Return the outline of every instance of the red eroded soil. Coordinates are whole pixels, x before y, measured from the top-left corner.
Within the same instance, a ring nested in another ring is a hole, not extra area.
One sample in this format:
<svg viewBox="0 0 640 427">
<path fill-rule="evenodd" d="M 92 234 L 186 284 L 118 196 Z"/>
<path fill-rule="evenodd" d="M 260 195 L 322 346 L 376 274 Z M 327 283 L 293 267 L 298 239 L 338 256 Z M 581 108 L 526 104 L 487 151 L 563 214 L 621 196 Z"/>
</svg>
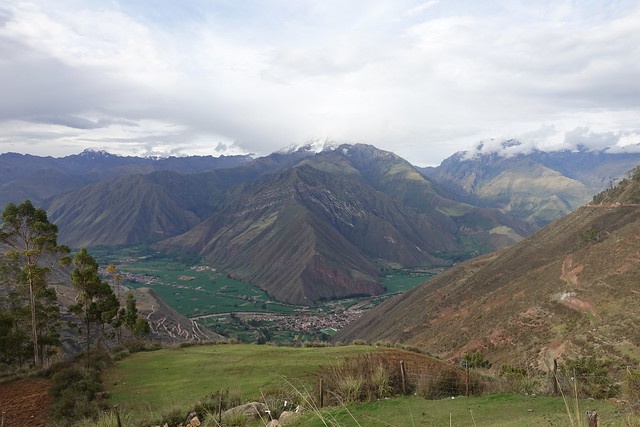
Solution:
<svg viewBox="0 0 640 427">
<path fill-rule="evenodd" d="M 30 379 L 16 380 L 8 382 L 0 383 L 0 412 L 5 413 L 5 427 L 22 426 L 45 426 L 48 418 L 51 403 L 51 399 L 48 393 L 50 385 L 49 380 L 42 378 L 28 378 Z"/>
</svg>

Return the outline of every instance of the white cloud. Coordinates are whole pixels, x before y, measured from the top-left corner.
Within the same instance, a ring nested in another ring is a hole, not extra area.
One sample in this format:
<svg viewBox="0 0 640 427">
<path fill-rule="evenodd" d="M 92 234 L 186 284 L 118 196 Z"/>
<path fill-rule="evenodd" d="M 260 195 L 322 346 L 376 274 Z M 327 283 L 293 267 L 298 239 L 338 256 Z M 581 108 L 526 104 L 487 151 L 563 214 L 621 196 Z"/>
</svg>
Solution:
<svg viewBox="0 0 640 427">
<path fill-rule="evenodd" d="M 509 1 L 505 2 L 384 0 L 240 2 L 185 0 L 178 3 L 160 0 L 152 7 L 141 1 L 42 0 L 36 3 L 12 0 L 0 8 L 0 150 L 67 155 L 91 146 L 133 153 L 217 153 L 216 148 L 265 154 L 316 137 L 328 136 L 339 142 L 367 142 L 396 152 L 417 164 L 436 164 L 454 152 L 472 147 L 478 142 L 520 137 L 524 147 L 569 147 L 581 143 L 632 147 L 640 110 L 640 25 L 640 8 L 632 1 L 594 3 Z"/>
</svg>

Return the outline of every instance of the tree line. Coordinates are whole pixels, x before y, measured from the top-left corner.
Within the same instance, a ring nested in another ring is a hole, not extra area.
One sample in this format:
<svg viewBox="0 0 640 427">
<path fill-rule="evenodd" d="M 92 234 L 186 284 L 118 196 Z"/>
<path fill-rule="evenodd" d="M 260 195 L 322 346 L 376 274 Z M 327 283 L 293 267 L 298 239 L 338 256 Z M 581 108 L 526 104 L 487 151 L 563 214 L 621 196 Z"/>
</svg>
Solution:
<svg viewBox="0 0 640 427">
<path fill-rule="evenodd" d="M 123 308 L 108 282 L 101 278 L 98 271 L 99 265 L 86 249 L 82 248 L 72 256 L 69 248 L 57 242 L 58 227 L 49 221 L 44 209 L 34 207 L 28 199 L 18 205 L 9 202 L 2 211 L 0 229 L 0 293 L 0 367 L 20 367 L 31 364 L 36 368 L 41 368 L 47 359 L 61 351 L 60 331 L 62 324 L 60 307 L 55 290 L 51 285 L 51 274 L 55 267 L 72 268 L 70 279 L 78 294 L 74 302 L 67 308 L 77 322 L 70 322 L 85 336 L 87 353 L 94 347 L 102 345 L 104 338 L 120 342 L 124 332 L 130 336 L 141 337 L 149 334 L 150 326 L 146 320 L 138 315 L 135 298 L 132 292 L 127 292 Z M 118 279 L 114 265 L 106 269 Z"/>
</svg>

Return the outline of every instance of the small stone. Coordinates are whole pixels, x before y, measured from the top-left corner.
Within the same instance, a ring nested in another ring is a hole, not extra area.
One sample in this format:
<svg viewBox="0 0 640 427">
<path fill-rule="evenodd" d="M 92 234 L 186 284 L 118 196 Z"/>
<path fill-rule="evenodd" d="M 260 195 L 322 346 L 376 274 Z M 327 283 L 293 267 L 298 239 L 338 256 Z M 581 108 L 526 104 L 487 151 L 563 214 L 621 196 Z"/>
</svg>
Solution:
<svg viewBox="0 0 640 427">
<path fill-rule="evenodd" d="M 190 425 L 193 427 L 198 427 L 202 424 L 197 416 L 194 416 L 190 421 Z"/>
</svg>

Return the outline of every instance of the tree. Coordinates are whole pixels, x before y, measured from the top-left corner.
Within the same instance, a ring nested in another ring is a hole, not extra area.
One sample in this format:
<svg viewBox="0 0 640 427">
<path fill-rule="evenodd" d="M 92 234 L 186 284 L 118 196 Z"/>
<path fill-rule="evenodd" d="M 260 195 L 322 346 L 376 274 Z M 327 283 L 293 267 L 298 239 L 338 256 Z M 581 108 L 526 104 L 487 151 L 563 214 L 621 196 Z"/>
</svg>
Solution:
<svg viewBox="0 0 640 427">
<path fill-rule="evenodd" d="M 17 206 L 12 203 L 8 203 L 2 212 L 0 230 L 0 242 L 5 244 L 10 249 L 4 254 L 11 262 L 15 262 L 19 267 L 20 271 L 17 278 L 16 286 L 24 285 L 27 289 L 34 363 L 37 368 L 42 367 L 41 346 L 54 342 L 56 333 L 51 331 L 51 327 L 55 327 L 59 318 L 59 312 L 57 308 L 55 291 L 48 286 L 48 275 L 51 267 L 55 260 L 64 263 L 68 262 L 68 248 L 57 244 L 57 226 L 49 222 L 46 212 L 40 208 L 35 208 L 28 199 Z M 43 326 L 47 333 L 41 337 Z"/>
<path fill-rule="evenodd" d="M 74 285 L 80 292 L 77 298 L 77 302 L 69 307 L 70 311 L 82 318 L 85 327 L 87 352 L 91 350 L 91 333 L 92 325 L 100 325 L 104 334 L 104 326 L 111 323 L 118 313 L 119 303 L 113 291 L 109 285 L 99 277 L 98 268 L 98 264 L 85 248 L 81 248 L 79 252 L 75 254 L 73 261 L 74 269 L 71 274 L 71 280 Z"/>
<path fill-rule="evenodd" d="M 5 257 L 0 259 L 0 281 L 4 290 L 0 293 L 0 362 L 8 366 L 15 365 L 22 366 L 26 355 L 31 345 L 29 327 L 30 310 L 28 304 L 28 296 L 23 292 L 16 285 L 21 268 L 16 263 Z"/>
<path fill-rule="evenodd" d="M 125 310 L 123 316 L 123 324 L 129 331 L 133 332 L 138 315 L 134 293 L 130 291 L 126 295 L 125 306 Z"/>
<path fill-rule="evenodd" d="M 493 365 L 489 361 L 485 359 L 483 354 L 478 352 L 472 352 L 474 353 L 469 353 L 464 356 L 462 360 L 461 365 L 463 368 L 467 367 L 471 369 L 480 368 L 489 368 Z"/>
<path fill-rule="evenodd" d="M 150 326 L 147 320 L 140 316 L 138 314 L 135 297 L 133 292 L 129 291 L 126 295 L 125 307 L 123 315 L 123 325 L 131 332 L 134 337 L 140 338 L 150 334 L 151 330 Z"/>
</svg>

